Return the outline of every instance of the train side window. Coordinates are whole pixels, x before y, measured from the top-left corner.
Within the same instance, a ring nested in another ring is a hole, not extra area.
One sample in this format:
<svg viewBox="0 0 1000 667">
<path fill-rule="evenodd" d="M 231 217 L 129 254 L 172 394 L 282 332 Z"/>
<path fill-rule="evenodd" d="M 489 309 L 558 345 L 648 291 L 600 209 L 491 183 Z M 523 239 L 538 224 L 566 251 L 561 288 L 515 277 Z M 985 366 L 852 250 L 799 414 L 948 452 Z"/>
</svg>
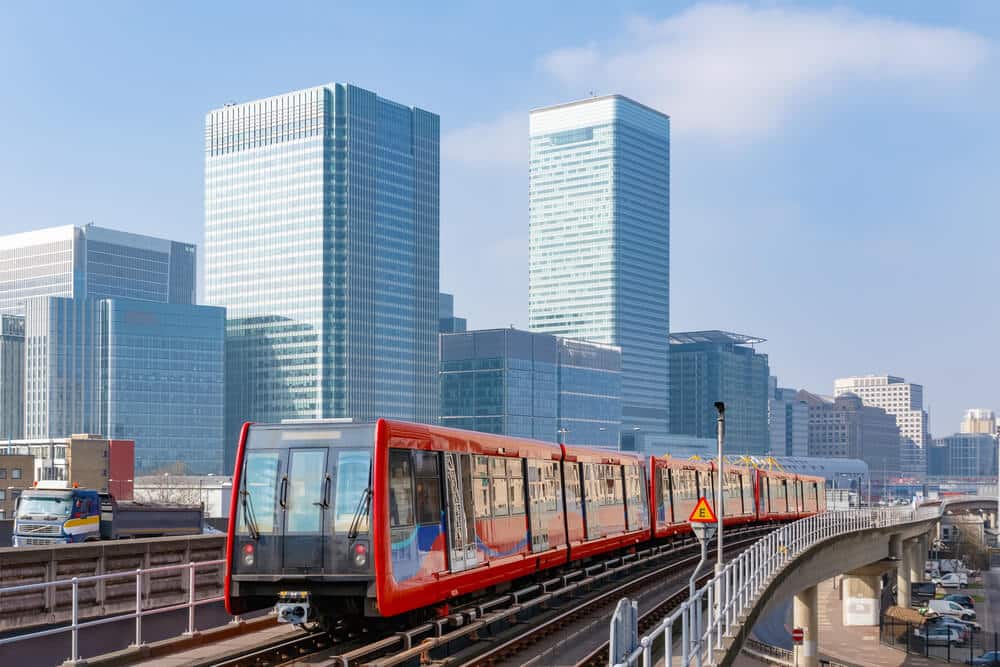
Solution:
<svg viewBox="0 0 1000 667">
<path fill-rule="evenodd" d="M 513 478 L 508 480 L 509 498 L 509 507 L 511 515 L 515 515 L 524 514 L 525 510 L 524 495 L 524 484 L 522 478 Z"/>
<path fill-rule="evenodd" d="M 491 506 L 489 469 L 487 456 L 473 456 L 473 494 L 476 518 L 489 518 L 491 515 Z"/>
<path fill-rule="evenodd" d="M 492 477 L 506 477 L 506 463 L 505 459 L 498 457 L 490 457 L 490 472 Z"/>
<path fill-rule="evenodd" d="M 390 521 L 392 527 L 408 526 L 413 525 L 413 483 L 410 450 L 399 450 L 391 449 L 389 462 L 390 472 Z"/>
<path fill-rule="evenodd" d="M 439 454 L 435 452 L 415 450 L 413 452 L 415 473 L 416 503 L 417 523 L 424 525 L 432 525 L 441 523 L 441 489 L 439 461 Z"/>
<path fill-rule="evenodd" d="M 507 474 L 509 478 L 519 478 L 523 476 L 522 467 L 522 459 L 509 459 L 507 462 Z"/>
<path fill-rule="evenodd" d="M 437 452 L 431 451 L 413 450 L 414 470 L 416 476 L 426 476 L 439 477 L 439 456 Z"/>
<path fill-rule="evenodd" d="M 484 478 L 489 476 L 489 469 L 488 458 L 485 456 L 477 455 L 473 457 L 474 462 L 473 465 L 473 476 Z"/>
<path fill-rule="evenodd" d="M 494 478 L 491 485 L 492 491 L 492 513 L 494 517 L 505 516 L 509 515 L 508 502 L 508 487 L 506 477 L 502 478 Z"/>
<path fill-rule="evenodd" d="M 416 479 L 417 517 L 417 523 L 425 525 L 434 525 L 441 523 L 441 510 L 440 481 L 436 478 L 422 477 Z"/>
<path fill-rule="evenodd" d="M 580 464 L 568 462 L 564 464 L 566 506 L 568 511 L 578 513 L 582 511 L 581 495 L 580 490 Z"/>
</svg>

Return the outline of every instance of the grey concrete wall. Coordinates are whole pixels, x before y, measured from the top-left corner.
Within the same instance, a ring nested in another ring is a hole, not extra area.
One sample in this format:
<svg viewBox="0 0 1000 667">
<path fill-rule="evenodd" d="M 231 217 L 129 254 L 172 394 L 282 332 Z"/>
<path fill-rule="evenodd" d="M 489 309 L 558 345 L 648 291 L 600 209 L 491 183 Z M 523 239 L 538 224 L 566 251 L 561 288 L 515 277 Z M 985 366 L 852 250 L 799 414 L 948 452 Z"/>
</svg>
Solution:
<svg viewBox="0 0 1000 667">
<path fill-rule="evenodd" d="M 132 575 L 107 581 L 79 583 L 79 618 L 84 619 L 135 611 L 136 585 L 135 570 L 200 561 L 224 559 L 225 535 L 199 535 L 185 537 L 111 541 L 46 547 L 0 548 L 0 589 L 13 586 L 120 572 Z M 0 594 L 0 632 L 71 621 L 72 589 L 68 585 L 18 593 Z M 188 598 L 188 570 L 176 570 L 145 575 L 142 582 L 144 608 L 160 607 L 185 602 Z M 222 595 L 223 567 L 219 565 L 201 568 L 196 573 L 195 587 L 196 599 Z"/>
</svg>

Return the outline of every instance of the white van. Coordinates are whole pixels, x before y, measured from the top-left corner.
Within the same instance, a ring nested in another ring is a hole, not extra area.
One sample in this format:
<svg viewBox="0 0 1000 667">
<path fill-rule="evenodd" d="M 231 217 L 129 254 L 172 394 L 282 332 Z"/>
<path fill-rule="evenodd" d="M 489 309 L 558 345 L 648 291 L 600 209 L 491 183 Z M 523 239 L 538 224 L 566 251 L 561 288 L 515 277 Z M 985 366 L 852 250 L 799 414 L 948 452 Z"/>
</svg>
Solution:
<svg viewBox="0 0 1000 667">
<path fill-rule="evenodd" d="M 953 588 L 968 587 L 968 575 L 964 573 L 959 573 L 951 572 L 938 577 L 932 578 L 932 582 L 944 588 Z"/>
<path fill-rule="evenodd" d="M 955 602 L 948 600 L 931 600 L 927 602 L 929 609 L 939 614 L 957 617 L 963 620 L 970 621 L 976 619 L 976 613 L 973 609 L 968 609 Z"/>
</svg>

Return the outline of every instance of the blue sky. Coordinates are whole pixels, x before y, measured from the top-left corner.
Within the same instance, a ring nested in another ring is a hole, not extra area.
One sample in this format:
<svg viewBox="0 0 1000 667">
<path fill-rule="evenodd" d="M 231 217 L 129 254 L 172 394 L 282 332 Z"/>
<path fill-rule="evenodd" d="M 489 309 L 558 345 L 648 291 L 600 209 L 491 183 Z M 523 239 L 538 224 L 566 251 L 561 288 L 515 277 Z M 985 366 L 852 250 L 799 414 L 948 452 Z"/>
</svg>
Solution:
<svg viewBox="0 0 1000 667">
<path fill-rule="evenodd" d="M 441 114 L 443 131 L 441 284 L 474 327 L 527 324 L 527 110 L 596 93 L 625 93 L 672 115 L 671 325 L 674 330 L 723 328 L 762 336 L 781 384 L 830 394 L 836 375 L 887 371 L 924 383 L 934 435 L 952 433 L 966 407 L 1000 408 L 996 250 L 1000 237 L 997 221 L 1000 2 L 881 2 L 875 3 L 508 2 L 454 7 L 416 3 L 19 3 L 0 10 L 0 233 L 92 220 L 105 226 L 202 242 L 203 118 L 213 107 L 332 81 L 348 81 Z"/>
</svg>

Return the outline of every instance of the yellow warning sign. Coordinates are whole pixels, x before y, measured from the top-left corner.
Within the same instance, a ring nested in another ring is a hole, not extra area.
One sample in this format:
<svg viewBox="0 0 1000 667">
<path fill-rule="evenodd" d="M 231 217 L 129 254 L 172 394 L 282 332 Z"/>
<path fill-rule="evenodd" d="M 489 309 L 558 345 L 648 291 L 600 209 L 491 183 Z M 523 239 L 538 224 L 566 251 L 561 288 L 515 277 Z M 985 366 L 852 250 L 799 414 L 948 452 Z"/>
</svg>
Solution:
<svg viewBox="0 0 1000 667">
<path fill-rule="evenodd" d="M 709 504 L 705 497 L 700 497 L 688 520 L 689 522 L 698 523 L 713 523 L 717 522 L 717 518 L 712 508 Z"/>
</svg>

